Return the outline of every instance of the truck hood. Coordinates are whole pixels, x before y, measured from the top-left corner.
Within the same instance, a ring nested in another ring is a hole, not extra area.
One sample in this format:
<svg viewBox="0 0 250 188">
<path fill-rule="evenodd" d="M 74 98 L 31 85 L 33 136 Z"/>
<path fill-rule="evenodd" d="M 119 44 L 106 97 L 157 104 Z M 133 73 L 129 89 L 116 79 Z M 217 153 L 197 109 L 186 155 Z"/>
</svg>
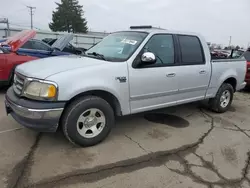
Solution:
<svg viewBox="0 0 250 188">
<path fill-rule="evenodd" d="M 72 34 L 67 34 L 65 35 L 64 35 L 55 41 L 53 45 L 51 47 L 58 50 L 62 51 L 71 40 L 73 40 L 74 35 Z"/>
<path fill-rule="evenodd" d="M 58 73 L 80 68 L 94 66 L 101 65 L 108 62 L 105 61 L 81 56 L 71 55 L 69 56 L 60 56 L 48 58 L 45 58 L 32 61 L 22 64 L 16 67 L 16 72 L 17 72 L 25 76 L 35 78 L 41 79 L 45 79 L 48 77 Z"/>
<path fill-rule="evenodd" d="M 24 30 L 20 32 L 13 36 L 8 38 L 5 42 L 2 42 L 1 45 L 6 45 L 10 46 L 11 50 L 11 51 L 15 52 L 29 40 L 33 38 L 34 38 L 35 34 L 36 36 L 36 31 L 32 30 Z"/>
</svg>

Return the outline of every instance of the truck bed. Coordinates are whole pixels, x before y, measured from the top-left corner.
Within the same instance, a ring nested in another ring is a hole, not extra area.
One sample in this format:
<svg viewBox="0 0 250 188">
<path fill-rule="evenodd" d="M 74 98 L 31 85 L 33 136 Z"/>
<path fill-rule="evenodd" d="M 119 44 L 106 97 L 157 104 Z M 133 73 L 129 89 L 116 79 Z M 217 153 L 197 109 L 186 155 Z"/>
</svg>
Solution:
<svg viewBox="0 0 250 188">
<path fill-rule="evenodd" d="M 235 85 L 235 89 L 236 91 L 240 89 L 242 84 L 244 83 L 246 72 L 246 61 L 243 57 L 239 59 L 222 59 L 212 60 L 211 67 L 212 72 L 210 81 L 208 89 L 206 96 L 206 98 L 214 97 L 217 92 L 217 90 L 223 82 L 229 78 L 234 78 L 236 81 Z"/>
</svg>

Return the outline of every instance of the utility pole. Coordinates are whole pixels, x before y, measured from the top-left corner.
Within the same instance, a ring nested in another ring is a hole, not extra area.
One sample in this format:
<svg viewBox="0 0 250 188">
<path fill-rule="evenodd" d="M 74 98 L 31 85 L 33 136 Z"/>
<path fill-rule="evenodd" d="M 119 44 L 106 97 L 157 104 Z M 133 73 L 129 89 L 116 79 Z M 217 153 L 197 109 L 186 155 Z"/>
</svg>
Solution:
<svg viewBox="0 0 250 188">
<path fill-rule="evenodd" d="M 231 45 L 232 35 L 231 37 L 230 35 L 229 44 L 229 48 Z"/>
<path fill-rule="evenodd" d="M 2 18 L 1 20 L 0 18 L 0 23 L 6 23 L 7 27 L 7 30 L 6 37 L 9 37 L 10 35 L 10 31 L 9 22 L 7 18 Z"/>
<path fill-rule="evenodd" d="M 33 29 L 33 17 L 34 13 L 33 10 L 37 8 L 36 7 L 28 6 L 26 7 L 30 9 L 31 23 L 31 29 Z"/>
</svg>

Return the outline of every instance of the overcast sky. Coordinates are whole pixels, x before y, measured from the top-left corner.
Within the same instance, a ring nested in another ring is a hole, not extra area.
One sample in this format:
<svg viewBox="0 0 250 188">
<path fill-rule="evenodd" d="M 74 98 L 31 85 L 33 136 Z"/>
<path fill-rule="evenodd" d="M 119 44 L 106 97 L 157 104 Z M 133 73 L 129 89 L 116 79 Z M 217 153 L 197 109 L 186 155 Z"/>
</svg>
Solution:
<svg viewBox="0 0 250 188">
<path fill-rule="evenodd" d="M 89 28 L 94 31 L 103 31 L 112 32 L 112 31 L 128 29 L 130 25 L 143 25 L 148 24 L 172 30 L 180 30 L 198 32 L 205 36 L 207 41 L 228 45 L 230 36 L 232 36 L 232 44 L 236 45 L 237 44 L 245 46 L 245 48 L 250 41 L 250 0 L 79 0 L 80 4 L 84 6 L 85 16 L 87 19 Z M 56 7 L 55 1 L 60 3 L 60 0 L 1 0 L 0 13 L 0 17 L 8 17 L 13 27 L 22 26 L 30 26 L 30 18 L 28 10 L 24 5 L 35 6 L 36 8 L 34 15 L 34 26 L 40 29 L 48 30 L 48 24 L 51 20 L 52 12 Z"/>
</svg>

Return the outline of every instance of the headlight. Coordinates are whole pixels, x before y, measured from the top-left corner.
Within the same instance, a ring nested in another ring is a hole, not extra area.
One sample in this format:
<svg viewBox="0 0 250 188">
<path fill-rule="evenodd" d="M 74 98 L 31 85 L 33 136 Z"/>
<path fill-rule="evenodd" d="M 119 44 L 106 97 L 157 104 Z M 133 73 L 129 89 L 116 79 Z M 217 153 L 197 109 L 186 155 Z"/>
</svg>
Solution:
<svg viewBox="0 0 250 188">
<path fill-rule="evenodd" d="M 50 99 L 48 100 L 54 99 L 57 95 L 57 88 L 55 84 L 43 82 L 35 81 L 31 81 L 27 86 L 25 89 L 24 94 L 26 96 L 31 98 L 40 99 Z"/>
</svg>

